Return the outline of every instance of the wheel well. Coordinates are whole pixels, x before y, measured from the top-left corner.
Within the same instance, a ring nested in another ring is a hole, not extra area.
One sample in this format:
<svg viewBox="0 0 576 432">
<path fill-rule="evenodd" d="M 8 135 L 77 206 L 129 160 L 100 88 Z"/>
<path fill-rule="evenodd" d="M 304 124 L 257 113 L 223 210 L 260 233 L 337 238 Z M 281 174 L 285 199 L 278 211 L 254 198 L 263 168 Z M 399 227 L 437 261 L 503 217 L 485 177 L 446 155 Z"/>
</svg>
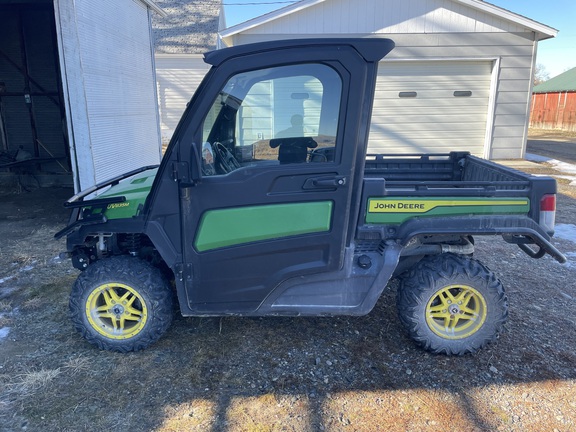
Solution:
<svg viewBox="0 0 576 432">
<path fill-rule="evenodd" d="M 469 235 L 462 236 L 458 235 L 421 235 L 412 237 L 401 253 L 400 259 L 397 267 L 392 277 L 396 277 L 409 270 L 423 259 L 427 257 L 449 252 L 461 255 L 472 256 L 474 251 L 474 240 L 473 236 Z"/>
<path fill-rule="evenodd" d="M 170 280 L 174 280 L 174 275 L 170 267 L 166 264 L 148 236 L 142 233 L 96 233 L 88 235 L 82 245 L 76 246 L 71 254 L 72 262 L 74 267 L 82 271 L 86 269 L 89 265 L 99 260 L 115 256 L 127 255 L 139 258 L 160 269 L 164 275 Z"/>
</svg>

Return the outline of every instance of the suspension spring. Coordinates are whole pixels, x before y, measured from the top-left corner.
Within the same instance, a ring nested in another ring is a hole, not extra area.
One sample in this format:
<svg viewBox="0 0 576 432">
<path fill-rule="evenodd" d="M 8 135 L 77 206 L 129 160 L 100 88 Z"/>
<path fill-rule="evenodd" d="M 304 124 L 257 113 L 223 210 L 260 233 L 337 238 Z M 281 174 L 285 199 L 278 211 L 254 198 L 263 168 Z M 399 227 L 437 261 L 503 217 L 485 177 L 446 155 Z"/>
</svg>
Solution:
<svg viewBox="0 0 576 432">
<path fill-rule="evenodd" d="M 133 256 L 137 256 L 141 247 L 141 239 L 142 235 L 138 233 L 131 233 L 126 235 L 126 244 L 129 254 Z"/>
</svg>

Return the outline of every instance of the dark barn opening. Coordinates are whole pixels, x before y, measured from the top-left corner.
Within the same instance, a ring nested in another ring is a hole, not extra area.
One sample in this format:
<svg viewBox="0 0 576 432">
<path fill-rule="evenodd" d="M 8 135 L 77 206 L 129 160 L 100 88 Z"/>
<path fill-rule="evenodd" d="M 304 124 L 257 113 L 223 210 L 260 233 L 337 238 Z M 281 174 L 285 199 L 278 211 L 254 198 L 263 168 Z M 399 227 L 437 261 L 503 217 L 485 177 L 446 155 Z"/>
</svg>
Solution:
<svg viewBox="0 0 576 432">
<path fill-rule="evenodd" d="M 0 179 L 5 178 L 2 183 L 15 184 L 25 188 L 72 183 L 71 165 L 57 43 L 54 8 L 51 0 L 24 1 L 0 0 Z"/>
</svg>

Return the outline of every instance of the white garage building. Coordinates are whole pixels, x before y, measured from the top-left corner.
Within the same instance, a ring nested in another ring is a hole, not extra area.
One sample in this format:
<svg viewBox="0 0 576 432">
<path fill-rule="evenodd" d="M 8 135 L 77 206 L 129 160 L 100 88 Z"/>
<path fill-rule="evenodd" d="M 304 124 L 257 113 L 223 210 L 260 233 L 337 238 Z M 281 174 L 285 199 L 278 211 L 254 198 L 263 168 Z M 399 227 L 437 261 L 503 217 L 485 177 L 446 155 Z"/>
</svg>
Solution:
<svg viewBox="0 0 576 432">
<path fill-rule="evenodd" d="M 227 46 L 277 39 L 328 37 L 388 37 L 395 41 L 396 47 L 384 60 L 380 66 L 369 148 L 384 153 L 444 152 L 455 150 L 466 150 L 488 159 L 523 158 L 525 151 L 531 89 L 538 41 L 553 37 L 558 33 L 553 28 L 480 0 L 303 0 L 284 8 L 219 32 L 222 40 Z"/>
</svg>

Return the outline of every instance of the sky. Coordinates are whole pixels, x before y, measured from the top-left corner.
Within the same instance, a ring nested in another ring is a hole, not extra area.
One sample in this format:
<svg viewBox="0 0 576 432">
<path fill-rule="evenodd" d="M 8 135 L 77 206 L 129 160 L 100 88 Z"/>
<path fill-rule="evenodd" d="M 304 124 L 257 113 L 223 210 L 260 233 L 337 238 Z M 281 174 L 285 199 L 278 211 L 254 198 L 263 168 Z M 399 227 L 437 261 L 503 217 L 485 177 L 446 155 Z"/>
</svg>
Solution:
<svg viewBox="0 0 576 432">
<path fill-rule="evenodd" d="M 538 45 L 537 62 L 543 65 L 550 79 L 569 69 L 576 67 L 576 0 L 489 0 L 490 3 L 559 30 L 558 35 L 554 38 L 541 41 Z M 227 26 L 229 27 L 291 4 L 294 1 L 280 0 L 223 0 L 225 10 Z"/>
</svg>

